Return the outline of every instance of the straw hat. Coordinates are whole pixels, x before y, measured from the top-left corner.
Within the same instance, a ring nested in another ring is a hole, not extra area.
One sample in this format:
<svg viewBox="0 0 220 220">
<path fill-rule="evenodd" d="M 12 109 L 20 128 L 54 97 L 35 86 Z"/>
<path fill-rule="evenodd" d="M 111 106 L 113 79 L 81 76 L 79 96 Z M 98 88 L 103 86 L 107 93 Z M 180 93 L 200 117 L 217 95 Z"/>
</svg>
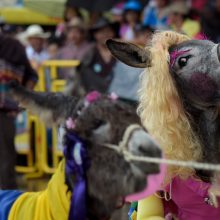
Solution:
<svg viewBox="0 0 220 220">
<path fill-rule="evenodd" d="M 50 37 L 50 33 L 48 32 L 44 32 L 44 31 L 41 26 L 37 25 L 30 25 L 26 30 L 24 33 L 25 37 L 28 38 L 34 37 L 41 38 L 45 39 Z"/>
</svg>

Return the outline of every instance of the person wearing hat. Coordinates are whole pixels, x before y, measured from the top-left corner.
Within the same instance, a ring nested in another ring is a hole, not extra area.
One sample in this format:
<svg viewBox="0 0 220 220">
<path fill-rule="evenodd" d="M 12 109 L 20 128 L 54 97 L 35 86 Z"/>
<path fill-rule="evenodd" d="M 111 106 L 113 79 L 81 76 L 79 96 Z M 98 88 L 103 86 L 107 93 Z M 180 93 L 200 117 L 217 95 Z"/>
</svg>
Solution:
<svg viewBox="0 0 220 220">
<path fill-rule="evenodd" d="M 48 57 L 49 57 L 47 52 L 45 49 L 45 40 L 49 38 L 50 37 L 50 33 L 44 31 L 41 26 L 37 25 L 30 25 L 26 30 L 24 34 L 27 41 L 28 41 L 28 45 L 26 49 L 26 51 L 28 58 L 32 64 L 32 65 L 36 70 L 43 61 L 48 59 Z"/>
<path fill-rule="evenodd" d="M 179 1 L 172 3 L 168 10 L 168 23 L 171 28 L 172 29 L 180 33 L 186 34 L 190 37 L 193 38 L 197 36 L 197 35 L 200 31 L 200 26 L 199 22 L 196 21 L 189 18 L 189 16 L 188 16 L 190 11 L 189 7 L 185 1 Z"/>
<path fill-rule="evenodd" d="M 63 59 L 70 60 L 70 59 L 74 60 L 81 60 L 82 58 L 87 52 L 91 46 L 86 39 L 86 37 L 87 31 L 86 26 L 82 19 L 75 17 L 67 24 L 66 41 L 64 47 L 62 47 L 58 56 L 59 59 Z"/>
<path fill-rule="evenodd" d="M 121 23 L 123 20 L 123 15 L 124 3 L 122 2 L 120 2 L 115 5 L 113 7 L 110 11 L 112 17 L 112 21 L 115 22 Z"/>
<path fill-rule="evenodd" d="M 102 17 L 93 25 L 90 31 L 93 38 L 95 42 L 89 51 L 84 57 L 78 70 L 81 84 L 83 88 L 86 93 L 91 91 L 96 90 L 102 93 L 106 93 L 113 76 L 112 71 L 115 64 L 115 60 L 112 56 L 106 45 L 106 42 L 108 39 L 116 37 L 117 33 L 117 25 L 110 23 L 107 19 Z"/>
<path fill-rule="evenodd" d="M 139 26 L 138 24 L 134 30 L 135 34 L 135 38 L 133 42 L 131 42 L 142 47 L 145 47 L 150 41 L 152 37 L 152 35 L 154 31 L 151 27 L 140 24 Z"/>
<path fill-rule="evenodd" d="M 140 22 L 140 16 L 142 8 L 142 7 L 139 1 L 137 0 L 129 0 L 124 6 L 124 25 L 123 23 L 120 29 L 120 36 L 122 39 L 130 41 L 134 39 L 135 34 L 134 32 L 135 26 L 139 24 Z"/>
<path fill-rule="evenodd" d="M 91 45 L 87 40 L 86 38 L 87 34 L 87 30 L 85 24 L 80 18 L 76 17 L 75 17 L 67 24 L 66 37 L 66 41 L 63 47 L 62 46 L 60 50 L 58 53 L 57 59 L 66 60 L 79 60 L 81 61 L 83 57 L 89 51 L 91 47 Z M 58 74 L 60 78 L 64 78 L 66 79 L 74 76 L 75 70 L 72 68 L 60 68 Z"/>
</svg>

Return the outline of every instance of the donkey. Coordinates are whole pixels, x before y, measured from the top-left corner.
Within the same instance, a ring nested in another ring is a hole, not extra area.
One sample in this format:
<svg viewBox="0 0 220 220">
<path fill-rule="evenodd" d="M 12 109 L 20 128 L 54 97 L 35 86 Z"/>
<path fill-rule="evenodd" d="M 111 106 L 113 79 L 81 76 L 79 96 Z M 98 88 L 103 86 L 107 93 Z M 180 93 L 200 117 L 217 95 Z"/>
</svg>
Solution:
<svg viewBox="0 0 220 220">
<path fill-rule="evenodd" d="M 134 126 L 127 135 L 124 147 L 130 152 L 135 155 L 161 157 L 161 151 L 157 143 L 150 137 L 145 129 L 141 127 L 139 118 L 132 107 L 118 100 L 95 93 L 91 94 L 84 99 L 80 99 L 57 93 L 39 93 L 29 91 L 13 82 L 11 85 L 11 93 L 14 99 L 23 107 L 38 115 L 48 124 L 61 124 L 66 121 L 64 140 L 64 150 L 65 160 L 62 161 L 58 169 L 50 181 L 46 190 L 42 192 L 34 193 L 25 193 L 18 196 L 12 207 L 8 218 L 9 220 L 30 219 L 58 220 L 65 219 L 84 220 L 107 220 L 122 202 L 126 195 L 143 190 L 147 184 L 146 175 L 153 174 L 159 172 L 159 166 L 154 164 L 144 164 L 140 162 L 127 161 L 121 153 L 107 147 L 107 144 L 118 146 L 128 128 L 133 124 L 139 124 Z"/>
<path fill-rule="evenodd" d="M 111 39 L 107 41 L 107 46 L 115 57 L 126 64 L 134 67 L 145 68 L 141 78 L 140 99 L 140 105 L 139 110 L 142 121 L 145 127 L 149 128 L 150 133 L 154 135 L 158 140 L 162 148 L 166 148 L 169 144 L 171 148 L 164 151 L 167 157 L 183 160 L 195 160 L 205 162 L 220 163 L 220 119 L 219 112 L 220 90 L 220 44 L 216 44 L 206 39 L 202 40 L 193 40 L 186 36 L 170 31 L 156 33 L 153 38 L 151 43 L 144 48 L 141 48 L 133 44 Z M 209 182 L 211 177 L 213 176 L 212 172 L 196 171 L 198 176 L 204 180 Z M 165 121 L 157 117 L 162 114 Z M 171 132 L 168 135 L 168 126 Z M 182 125 L 182 131 L 179 130 Z"/>
</svg>

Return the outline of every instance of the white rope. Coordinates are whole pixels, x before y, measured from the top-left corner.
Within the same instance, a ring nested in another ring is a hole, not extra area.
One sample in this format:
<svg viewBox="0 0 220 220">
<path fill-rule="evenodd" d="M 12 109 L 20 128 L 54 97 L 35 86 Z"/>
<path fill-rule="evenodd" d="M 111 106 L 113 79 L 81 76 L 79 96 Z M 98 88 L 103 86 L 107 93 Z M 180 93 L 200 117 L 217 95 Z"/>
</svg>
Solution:
<svg viewBox="0 0 220 220">
<path fill-rule="evenodd" d="M 107 144 L 103 145 L 108 148 L 116 151 L 119 153 L 123 154 L 126 160 L 129 161 L 133 161 L 149 163 L 163 164 L 179 166 L 192 168 L 197 169 L 207 170 L 214 171 L 220 171 L 220 165 L 213 164 L 209 163 L 205 163 L 190 161 L 183 161 L 175 160 L 160 158 L 151 157 L 143 156 L 136 156 L 127 151 L 123 150 L 122 152 L 121 150 L 118 146 Z"/>
<path fill-rule="evenodd" d="M 183 161 L 167 159 L 163 158 L 159 158 L 143 156 L 136 156 L 132 154 L 127 150 L 127 146 L 129 138 L 133 131 L 137 129 L 143 129 L 140 125 L 136 124 L 132 124 L 127 128 L 125 132 L 122 140 L 117 147 L 117 145 L 108 144 L 104 144 L 104 146 L 108 148 L 116 151 L 120 154 L 122 154 L 127 161 L 133 161 L 149 163 L 164 164 L 176 166 L 187 167 L 197 169 L 213 171 L 220 171 L 220 165 L 215 164 L 198 162 L 192 161 Z"/>
<path fill-rule="evenodd" d="M 163 163 L 163 164 L 179 166 L 192 168 L 197 169 L 207 170 L 214 171 L 220 171 L 220 165 L 213 164 L 209 163 L 205 163 L 190 161 L 183 161 L 175 160 L 160 158 L 155 158 L 143 156 L 135 156 L 131 154 L 128 152 L 123 152 L 127 160 L 132 161 L 136 161 L 148 163 L 154 163 L 159 164 Z"/>
</svg>

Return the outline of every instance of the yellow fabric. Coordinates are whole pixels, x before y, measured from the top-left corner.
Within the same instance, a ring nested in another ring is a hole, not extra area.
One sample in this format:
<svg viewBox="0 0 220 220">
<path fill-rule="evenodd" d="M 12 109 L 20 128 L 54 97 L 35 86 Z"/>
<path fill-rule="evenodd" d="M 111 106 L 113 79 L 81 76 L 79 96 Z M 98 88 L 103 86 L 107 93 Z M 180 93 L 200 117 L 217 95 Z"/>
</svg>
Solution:
<svg viewBox="0 0 220 220">
<path fill-rule="evenodd" d="M 162 200 L 154 195 L 150 196 L 145 199 L 138 202 L 137 220 L 164 220 L 164 209 L 163 205 Z"/>
<path fill-rule="evenodd" d="M 137 211 L 134 210 L 132 214 L 129 219 L 133 220 L 137 220 Z"/>
<path fill-rule="evenodd" d="M 56 172 L 50 181 L 46 190 L 41 192 L 36 192 L 38 193 L 33 192 L 29 193 L 29 192 L 25 193 L 18 198 L 13 205 L 10 212 L 9 216 L 9 220 L 67 220 L 69 211 L 71 193 L 67 191 L 67 186 L 65 185 L 64 164 L 63 160 L 59 165 L 59 166 Z"/>
<path fill-rule="evenodd" d="M 24 7 L 0 7 L 0 14 L 6 23 L 13 24 L 22 24 L 22 25 L 27 24 L 31 24 L 50 25 L 55 25 L 62 21 L 62 19 L 57 18 L 53 18 L 43 14 L 29 9 Z"/>
</svg>

